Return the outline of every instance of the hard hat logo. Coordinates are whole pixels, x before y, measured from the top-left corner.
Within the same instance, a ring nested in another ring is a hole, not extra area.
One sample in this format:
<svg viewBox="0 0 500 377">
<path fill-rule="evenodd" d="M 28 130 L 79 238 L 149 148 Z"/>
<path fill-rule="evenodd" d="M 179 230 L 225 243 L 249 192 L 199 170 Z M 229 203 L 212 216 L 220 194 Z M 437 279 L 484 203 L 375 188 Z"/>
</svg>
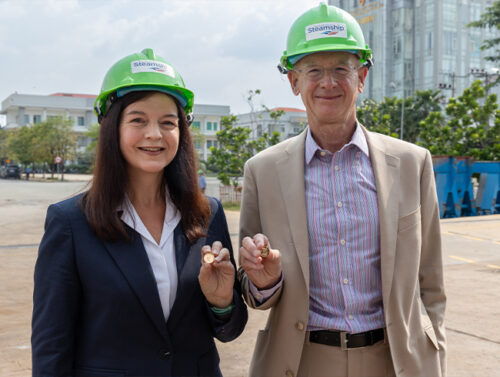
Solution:
<svg viewBox="0 0 500 377">
<path fill-rule="evenodd" d="M 310 25 L 306 27 L 306 41 L 314 40 L 320 38 L 327 38 L 332 37 L 343 38 L 347 38 L 347 29 L 345 23 L 337 23 L 331 22 L 333 23 L 322 23 Z"/>
<path fill-rule="evenodd" d="M 131 62 L 131 71 L 133 74 L 137 73 L 148 72 L 152 72 L 164 74 L 169 76 L 175 79 L 175 72 L 172 66 L 165 63 L 149 60 L 138 60 Z"/>
</svg>

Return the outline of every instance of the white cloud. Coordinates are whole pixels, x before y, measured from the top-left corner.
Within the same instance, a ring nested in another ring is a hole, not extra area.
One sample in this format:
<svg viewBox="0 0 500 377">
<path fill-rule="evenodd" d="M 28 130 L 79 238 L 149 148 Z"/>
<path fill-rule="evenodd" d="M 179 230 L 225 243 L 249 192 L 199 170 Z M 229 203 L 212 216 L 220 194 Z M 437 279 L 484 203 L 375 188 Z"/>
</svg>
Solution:
<svg viewBox="0 0 500 377">
<path fill-rule="evenodd" d="M 148 0 L 144 1 L 118 0 L 107 1 L 87 0 L 50 0 L 46 1 L 28 0 L 0 0 L 0 55 L 2 59 L 0 74 L 0 101 L 15 91 L 30 94 L 49 94 L 55 92 L 98 93 L 101 82 L 108 68 L 120 58 L 148 47 L 171 62 L 181 73 L 187 85 L 194 90 L 197 103 L 229 104 L 233 113 L 248 111 L 242 95 L 248 90 L 258 88 L 263 90 L 262 100 L 268 106 L 300 106 L 300 102 L 290 93 L 287 80 L 278 73 L 276 66 L 285 47 L 288 30 L 295 18 L 319 2 L 310 0 Z"/>
</svg>

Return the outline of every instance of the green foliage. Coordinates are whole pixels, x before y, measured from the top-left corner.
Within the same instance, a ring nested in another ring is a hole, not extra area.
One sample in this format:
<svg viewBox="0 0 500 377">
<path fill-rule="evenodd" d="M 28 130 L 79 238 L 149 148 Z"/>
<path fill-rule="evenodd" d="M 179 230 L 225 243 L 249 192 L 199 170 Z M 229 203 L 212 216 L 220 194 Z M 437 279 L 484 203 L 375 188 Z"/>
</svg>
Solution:
<svg viewBox="0 0 500 377">
<path fill-rule="evenodd" d="M 13 155 L 18 161 L 25 165 L 33 163 L 41 163 L 49 165 L 53 165 L 54 158 L 57 156 L 61 157 L 63 161 L 60 166 L 64 169 L 64 161 L 73 157 L 76 146 L 76 138 L 72 131 L 72 127 L 71 122 L 60 117 L 55 117 L 41 123 L 30 126 L 25 126 L 11 130 L 7 139 L 8 153 Z"/>
<path fill-rule="evenodd" d="M 0 159 L 8 157 L 8 145 L 7 141 L 9 132 L 10 131 L 3 128 L 0 128 Z"/>
<path fill-rule="evenodd" d="M 402 99 L 395 97 L 386 97 L 382 102 L 378 103 L 371 99 L 365 99 L 357 110 L 357 117 L 360 122 L 370 130 L 398 138 L 401 132 L 401 115 Z M 418 140 L 420 131 L 420 122 L 426 118 L 432 112 L 441 110 L 440 103 L 443 97 L 439 91 L 433 90 L 416 91 L 414 96 L 408 97 L 404 99 L 404 105 L 403 136 L 404 140 L 415 143 Z"/>
<path fill-rule="evenodd" d="M 428 148 L 433 155 L 465 156 L 470 156 L 477 160 L 500 160 L 500 114 L 497 103 L 497 96 L 493 94 L 487 96 L 481 81 L 477 80 L 457 98 L 451 98 L 446 110 L 446 116 L 439 112 L 431 112 L 427 118 L 421 122 L 422 130 L 418 144 Z"/>
<path fill-rule="evenodd" d="M 249 140 L 250 133 L 250 129 L 245 127 L 235 127 L 234 124 L 237 120 L 237 116 L 221 117 L 221 129 L 217 133 L 218 147 L 211 147 L 211 153 L 207 163 L 218 171 L 217 178 L 225 185 L 232 184 L 235 188 L 238 184 L 238 180 L 243 174 L 244 163 L 255 154 L 271 145 L 276 144 L 280 139 L 280 134 L 275 132 L 271 135 L 264 133 L 261 137 L 256 140 Z"/>
</svg>

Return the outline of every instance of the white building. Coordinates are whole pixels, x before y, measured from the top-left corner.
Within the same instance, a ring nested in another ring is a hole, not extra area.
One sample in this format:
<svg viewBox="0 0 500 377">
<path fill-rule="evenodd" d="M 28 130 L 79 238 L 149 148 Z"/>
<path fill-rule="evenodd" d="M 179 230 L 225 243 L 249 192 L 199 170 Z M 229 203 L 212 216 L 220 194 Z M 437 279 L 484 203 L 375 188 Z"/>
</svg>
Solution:
<svg viewBox="0 0 500 377">
<path fill-rule="evenodd" d="M 72 121 L 74 132 L 78 134 L 78 147 L 83 148 L 87 146 L 89 142 L 88 138 L 83 136 L 92 124 L 97 124 L 97 118 L 93 111 L 93 106 L 97 95 L 66 93 L 57 93 L 49 95 L 34 95 L 13 93 L 2 101 L 0 113 L 6 116 L 6 130 L 32 124 L 37 124 L 53 117 L 61 116 Z M 209 149 L 212 145 L 216 145 L 216 131 L 220 129 L 221 117 L 230 115 L 230 106 L 195 104 L 193 109 L 194 115 L 194 121 L 191 127 L 199 130 L 205 137 L 204 144 L 195 145 L 201 159 L 206 160 L 209 154 Z"/>
<path fill-rule="evenodd" d="M 195 141 L 195 148 L 198 153 L 200 159 L 206 161 L 211 152 L 209 150 L 211 146 L 218 147 L 217 143 L 216 132 L 220 130 L 222 116 L 230 116 L 230 107 L 222 105 L 211 105 L 195 104 L 193 110 L 194 120 L 191 126 L 191 129 L 199 131 L 204 137 L 203 143 L 199 141 Z"/>
<path fill-rule="evenodd" d="M 497 28 L 486 29 L 468 28 L 467 24 L 478 19 L 495 2 L 491 0 L 343 0 L 329 0 L 329 4 L 337 6 L 351 13 L 361 25 L 366 42 L 373 51 L 375 65 L 370 71 L 362 98 L 372 98 L 379 102 L 385 97 L 411 96 L 417 90 L 444 89 L 443 95 L 456 97 L 475 80 L 479 79 L 491 82 L 498 70 L 494 63 L 485 60 L 486 56 L 491 55 L 493 51 L 482 51 L 480 47 L 484 40 L 500 37 Z M 499 93 L 499 87 L 494 87 L 491 92 Z"/>
<path fill-rule="evenodd" d="M 238 114 L 237 119 L 236 126 L 248 127 L 252 130 L 249 138 L 253 140 L 260 137 L 266 132 L 269 136 L 274 132 L 279 132 L 281 136 L 281 140 L 284 140 L 300 133 L 307 125 L 307 116 L 305 110 L 295 108 L 277 107 L 265 112 L 265 110 L 252 113 Z M 279 110 L 284 111 L 283 115 L 277 119 L 271 118 L 271 113 L 279 111 Z"/>
</svg>

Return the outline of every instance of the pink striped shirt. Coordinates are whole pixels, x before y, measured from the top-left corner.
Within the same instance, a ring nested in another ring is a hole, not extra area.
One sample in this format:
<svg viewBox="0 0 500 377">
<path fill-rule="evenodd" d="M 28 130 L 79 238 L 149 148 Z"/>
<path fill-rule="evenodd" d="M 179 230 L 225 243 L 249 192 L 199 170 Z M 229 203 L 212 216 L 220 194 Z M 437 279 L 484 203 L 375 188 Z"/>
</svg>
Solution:
<svg viewBox="0 0 500 377">
<path fill-rule="evenodd" d="M 309 129 L 306 139 L 305 152 L 305 182 L 307 217 L 309 240 L 310 291 L 310 304 L 308 330 L 332 329 L 356 333 L 385 327 L 382 300 L 377 194 L 374 176 L 365 135 L 358 125 L 350 143 L 334 154 L 320 148 L 314 140 Z"/>
</svg>

